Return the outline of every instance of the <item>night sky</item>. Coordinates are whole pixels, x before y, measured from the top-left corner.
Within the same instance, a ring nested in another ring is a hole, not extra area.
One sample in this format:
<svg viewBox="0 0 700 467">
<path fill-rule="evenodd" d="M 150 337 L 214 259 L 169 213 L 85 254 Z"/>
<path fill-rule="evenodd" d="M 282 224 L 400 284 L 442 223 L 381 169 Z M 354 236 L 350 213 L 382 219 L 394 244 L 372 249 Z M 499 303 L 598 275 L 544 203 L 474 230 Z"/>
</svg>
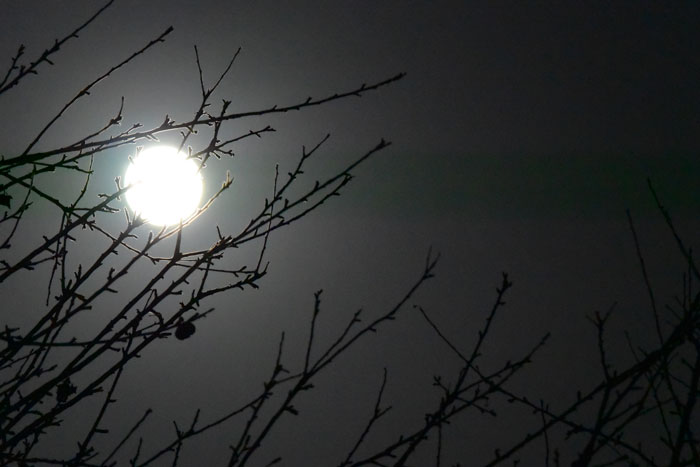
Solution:
<svg viewBox="0 0 700 467">
<path fill-rule="evenodd" d="M 387 2 L 153 1 L 119 0 L 46 66 L 0 99 L 0 153 L 9 156 L 22 151 L 48 119 L 85 84 L 172 25 L 172 35 L 98 86 L 49 132 L 39 146 L 44 150 L 72 141 L 113 116 L 124 95 L 124 124 L 159 125 L 166 115 L 183 122 L 197 109 L 199 88 L 193 45 L 198 45 L 206 80 L 214 80 L 239 47 L 241 54 L 214 99 L 229 98 L 237 111 L 294 103 L 347 90 L 405 72 L 407 77 L 375 92 L 294 113 L 232 122 L 223 131 L 230 135 L 269 124 L 278 131 L 235 147 L 236 158 L 212 162 L 203 176 L 209 194 L 219 186 L 227 169 L 235 177 L 232 189 L 182 235 L 188 249 L 212 243 L 216 225 L 229 232 L 241 227 L 271 191 L 276 163 L 284 174 L 293 167 L 302 149 L 332 135 L 309 167 L 308 180 L 332 174 L 385 138 L 393 144 L 353 172 L 356 177 L 341 195 L 298 223 L 272 236 L 268 248 L 269 272 L 257 290 L 227 293 L 210 301 L 217 311 L 199 323 L 192 339 L 157 342 L 125 374 L 109 428 L 122 433 L 149 406 L 155 411 L 143 435 L 152 446 L 172 435 L 172 419 L 186 425 L 198 407 L 205 419 L 249 399 L 273 366 L 279 334 L 286 330 L 289 366 L 302 360 L 315 290 L 324 289 L 319 328 L 321 343 L 334 337 L 357 308 L 374 317 L 395 303 L 420 275 L 429 248 L 442 255 L 435 275 L 391 324 L 363 341 L 318 380 L 315 391 L 301 396 L 298 417 L 287 417 L 273 432 L 253 466 L 283 456 L 283 465 L 338 465 L 371 414 L 384 366 L 389 370 L 385 401 L 395 408 L 377 431 L 376 445 L 419 423 L 438 398 L 432 375 L 453 378 L 460 364 L 412 305 L 421 305 L 459 347 L 471 348 L 505 270 L 515 284 L 484 350 L 484 365 L 519 356 L 551 330 L 551 341 L 513 386 L 534 398 L 562 406 L 601 378 L 597 362 L 595 331 L 585 316 L 617 303 L 609 345 L 627 362 L 625 330 L 641 345 L 651 338 L 651 316 L 625 209 L 631 209 L 659 302 L 668 302 L 680 292 L 684 263 L 646 185 L 649 177 L 689 245 L 700 235 L 700 4 L 689 2 Z M 31 58 L 90 15 L 101 1 L 0 1 L 0 59 L 7 65 L 21 42 Z M 496 420 L 469 411 L 444 430 L 444 465 L 478 465 L 540 423 L 537 415 L 505 408 Z M 26 323 L 41 312 L 44 295 L 28 277 L 46 280 L 40 271 L 0 285 L 0 324 Z M 183 451 L 182 465 L 219 465 L 227 460 L 235 425 L 205 435 Z M 89 196 L 114 189 L 114 177 L 124 174 L 133 147 L 123 147 L 98 157 Z M 14 249 L 28 249 L 57 226 L 58 218 L 48 205 L 39 203 Z M 72 429 L 97 406 L 88 405 L 45 445 L 51 456 L 71 452 L 82 431 Z M 39 180 L 40 186 L 64 196 L 74 193 L 75 182 L 57 174 Z M 411 465 L 431 465 L 435 454 L 430 440 Z M 541 460 L 541 443 L 535 443 L 525 454 Z M 124 218 L 120 213 L 104 224 L 118 230 Z M 79 251 L 75 261 L 94 255 L 89 246 Z M 177 144 L 177 134 L 163 136 L 163 142 Z M 241 258 L 253 258 L 255 249 L 240 252 Z"/>
</svg>

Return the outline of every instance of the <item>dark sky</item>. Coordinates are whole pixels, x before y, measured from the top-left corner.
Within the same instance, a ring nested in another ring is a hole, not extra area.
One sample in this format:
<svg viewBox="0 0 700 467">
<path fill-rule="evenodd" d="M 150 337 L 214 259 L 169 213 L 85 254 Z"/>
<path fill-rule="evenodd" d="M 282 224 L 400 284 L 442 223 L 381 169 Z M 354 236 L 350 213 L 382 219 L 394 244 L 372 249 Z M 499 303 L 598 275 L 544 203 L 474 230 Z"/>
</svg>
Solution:
<svg viewBox="0 0 700 467">
<path fill-rule="evenodd" d="M 624 209 L 632 209 L 660 300 L 669 301 L 681 288 L 682 261 L 646 187 L 649 176 L 689 243 L 700 233 L 700 157 L 700 4 L 689 2 L 387 2 L 153 1 L 120 0 L 55 58 L 55 63 L 1 98 L 0 153 L 10 155 L 22 150 L 49 117 L 87 82 L 171 25 L 176 29 L 169 39 L 100 85 L 47 135 L 42 148 L 69 142 L 112 115 L 125 95 L 125 121 L 159 125 L 166 113 L 179 121 L 191 118 L 199 93 L 193 45 L 199 46 L 206 79 L 213 80 L 240 45 L 242 53 L 218 93 L 240 111 L 285 104 L 349 89 L 406 71 L 406 78 L 377 92 L 297 113 L 230 124 L 230 134 L 269 123 L 279 131 L 241 147 L 235 160 L 212 165 L 204 180 L 213 191 L 228 168 L 237 180 L 229 194 L 192 228 L 186 239 L 192 246 L 214 239 L 214 223 L 235 230 L 270 191 L 275 164 L 289 171 L 304 145 L 312 146 L 328 132 L 332 136 L 312 169 L 312 176 L 331 173 L 384 138 L 395 143 L 361 168 L 343 196 L 270 241 L 270 273 L 259 291 L 228 295 L 211 301 L 217 310 L 188 342 L 164 342 L 139 359 L 122 387 L 122 417 L 115 414 L 114 426 L 125 426 L 146 406 L 157 411 L 147 430 L 155 440 L 170 432 L 173 417 L 184 423 L 198 406 L 209 416 L 246 399 L 269 370 L 280 331 L 287 330 L 291 361 L 305 339 L 315 289 L 325 288 L 322 336 L 333 335 L 358 306 L 376 315 L 393 303 L 419 274 L 429 246 L 443 254 L 436 276 L 412 303 L 422 304 L 455 341 L 469 348 L 491 302 L 502 271 L 509 271 L 515 286 L 485 352 L 493 360 L 515 357 L 549 329 L 554 334 L 549 347 L 518 384 L 534 397 L 550 397 L 553 404 L 571 400 L 573 388 L 590 386 L 601 377 L 595 363 L 595 333 L 584 315 L 618 302 L 617 340 L 626 328 L 642 343 L 648 338 L 650 314 Z M 319 382 L 317 392 L 303 398 L 302 418 L 284 422 L 270 439 L 269 456 L 284 455 L 285 465 L 324 465 L 338 462 L 371 410 L 383 367 L 390 368 L 386 397 L 397 413 L 379 431 L 390 439 L 403 427 L 416 425 L 437 395 L 431 386 L 433 374 L 452 374 L 459 365 L 410 306 L 398 321 L 364 343 Z M 7 63 L 20 42 L 31 57 L 90 15 L 99 1 L 0 1 L 0 57 Z M 487 459 L 493 448 L 538 422 L 519 413 L 498 423 L 470 413 L 446 431 L 445 462 L 471 465 Z M 222 429 L 182 455 L 194 466 L 223 461 L 232 436 Z M 123 148 L 97 160 L 94 193 L 112 189 L 114 176 L 123 174 L 131 148 Z M 4 284 L 2 319 L 12 323 L 36 311 L 31 290 L 18 288 L 10 298 Z M 27 221 L 36 236 L 55 218 L 39 214 Z M 42 182 L 60 192 L 69 183 L 54 177 Z M 55 443 L 77 441 L 66 428 Z M 418 455 L 418 465 L 433 457 L 432 450 Z"/>
</svg>

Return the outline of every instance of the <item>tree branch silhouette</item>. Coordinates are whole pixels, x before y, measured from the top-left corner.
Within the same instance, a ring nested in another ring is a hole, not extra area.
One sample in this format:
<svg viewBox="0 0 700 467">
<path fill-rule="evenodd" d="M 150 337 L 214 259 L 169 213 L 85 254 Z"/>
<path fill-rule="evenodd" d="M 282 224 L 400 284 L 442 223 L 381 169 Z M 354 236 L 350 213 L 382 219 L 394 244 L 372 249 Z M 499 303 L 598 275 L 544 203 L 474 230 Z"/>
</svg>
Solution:
<svg viewBox="0 0 700 467">
<path fill-rule="evenodd" d="M 392 144 L 382 139 L 360 152 L 344 167 L 308 181 L 304 176 L 312 157 L 326 150 L 329 134 L 302 151 L 289 171 L 276 165 L 268 197 L 253 200 L 257 208 L 239 228 L 227 230 L 218 225 L 205 225 L 214 240 L 185 249 L 193 224 L 224 197 L 234 182 L 229 172 L 220 174 L 221 183 L 192 215 L 177 224 L 150 231 L 146 221 L 124 207 L 123 198 L 131 188 L 116 178 L 113 190 L 93 196 L 95 161 L 129 145 L 133 154 L 165 135 L 178 137 L 178 147 L 205 172 L 222 159 L 234 158 L 236 145 L 251 138 L 263 139 L 276 129 L 258 120 L 358 97 L 394 84 L 405 76 L 403 72 L 324 96 L 301 98 L 286 104 L 254 109 L 234 109 L 229 98 L 212 110 L 212 100 L 242 52 L 239 48 L 208 86 L 198 47 L 193 47 L 200 100 L 182 122 L 165 115 L 159 126 L 125 125 L 125 97 L 110 118 L 84 131 L 80 137 L 48 147 L 45 136 L 79 101 L 142 55 L 151 53 L 174 32 L 170 27 L 81 87 L 18 153 L 0 155 L 0 206 L 5 210 L 0 220 L 0 290 L 7 294 L 20 281 L 41 292 L 43 303 L 30 325 L 0 329 L 0 465 L 133 466 L 155 465 L 170 457 L 173 465 L 181 462 L 183 449 L 205 433 L 221 429 L 228 437 L 227 465 L 240 467 L 256 463 L 281 464 L 285 460 L 264 448 L 284 418 L 303 417 L 302 399 L 317 391 L 318 376 L 339 365 L 368 337 L 383 330 L 413 305 L 459 365 L 454 374 L 427 377 L 426 389 L 438 392 L 429 410 L 397 433 L 387 433 L 382 424 L 396 412 L 385 402 L 391 368 L 384 369 L 378 393 L 355 437 L 338 450 L 339 466 L 409 466 L 432 439 L 437 442 L 430 456 L 438 467 L 448 459 L 446 431 L 461 417 L 498 417 L 511 406 L 533 413 L 532 426 L 518 431 L 518 440 L 509 444 L 490 439 L 498 446 L 485 466 L 517 460 L 534 441 L 543 441 L 545 466 L 567 461 L 574 465 L 700 465 L 696 422 L 700 376 L 700 294 L 692 289 L 700 275 L 692 254 L 649 181 L 649 190 L 687 266 L 681 299 L 663 309 L 654 289 L 631 213 L 627 217 L 654 323 L 656 344 L 637 350 L 629 336 L 633 363 L 619 364 L 607 341 L 614 308 L 589 316 L 596 335 L 590 347 L 597 352 L 602 375 L 588 387 L 573 389 L 570 402 L 548 401 L 513 388 L 516 377 L 525 372 L 549 339 L 548 333 L 502 362 L 483 358 L 485 344 L 492 336 L 513 284 L 503 272 L 492 306 L 475 336 L 460 336 L 412 301 L 436 272 L 439 256 L 429 252 L 421 272 L 389 308 L 372 317 L 359 308 L 324 346 L 317 341 L 324 314 L 322 289 L 316 292 L 299 361 L 290 364 L 282 332 L 271 370 L 259 391 L 248 395 L 241 404 L 206 418 L 198 408 L 187 424 L 173 420 L 174 434 L 166 440 L 146 440 L 144 427 L 153 411 L 128 415 L 133 422 L 123 434 L 110 431 L 108 415 L 116 409 L 122 374 L 148 349 L 168 339 L 190 340 L 202 319 L 215 319 L 212 297 L 260 287 L 268 272 L 268 241 L 333 201 L 354 180 L 356 169 Z M 20 45 L 0 83 L 0 94 L 21 91 L 28 75 L 37 74 L 115 2 L 111 0 L 30 62 L 22 62 L 26 49 Z M 76 436 L 77 448 L 64 458 L 42 451 L 48 436 L 92 400 L 96 408 Z M 112 305 L 88 337 L 76 337 L 74 329 L 107 301 Z M 43 177 L 77 176 L 69 196 L 42 184 Z M 41 219 L 47 205 L 55 222 L 36 239 L 30 219 Z M 635 429 L 651 421 L 661 427 L 658 438 L 640 437 Z M 255 121 L 251 128 L 234 132 L 229 123 Z M 474 339 L 470 352 L 463 349 L 469 337 Z M 138 274 L 137 285 L 127 282 Z"/>
</svg>

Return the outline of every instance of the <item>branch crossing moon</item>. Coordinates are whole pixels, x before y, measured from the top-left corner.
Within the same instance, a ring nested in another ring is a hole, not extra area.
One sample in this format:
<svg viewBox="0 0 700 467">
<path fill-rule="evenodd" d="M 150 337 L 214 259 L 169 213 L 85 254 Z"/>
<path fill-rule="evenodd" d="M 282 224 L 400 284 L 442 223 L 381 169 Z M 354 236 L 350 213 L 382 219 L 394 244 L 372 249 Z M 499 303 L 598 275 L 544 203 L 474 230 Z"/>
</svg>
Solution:
<svg viewBox="0 0 700 467">
<path fill-rule="evenodd" d="M 128 166 L 125 176 L 125 186 L 132 185 L 126 194 L 126 201 L 136 215 L 155 225 L 164 226 L 176 224 L 194 214 L 199 205 L 203 189 L 202 179 L 198 164 L 192 159 L 188 159 L 186 154 L 173 147 L 160 145 L 143 149 Z"/>
</svg>

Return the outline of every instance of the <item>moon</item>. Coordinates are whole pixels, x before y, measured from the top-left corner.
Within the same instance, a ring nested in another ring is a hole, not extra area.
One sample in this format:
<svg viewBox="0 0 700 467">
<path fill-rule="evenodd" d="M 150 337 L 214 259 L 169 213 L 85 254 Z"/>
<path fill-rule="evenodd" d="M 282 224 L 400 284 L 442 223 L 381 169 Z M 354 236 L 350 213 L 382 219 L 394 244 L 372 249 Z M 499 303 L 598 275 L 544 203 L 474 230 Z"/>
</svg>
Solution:
<svg viewBox="0 0 700 467">
<path fill-rule="evenodd" d="M 203 183 L 198 164 L 184 153 L 171 146 L 159 145 L 145 148 L 130 162 L 125 174 L 125 185 L 130 187 L 126 193 L 126 201 L 135 214 L 150 223 L 159 226 L 165 226 L 177 224 L 194 214 L 199 205 L 203 189 Z"/>
</svg>

